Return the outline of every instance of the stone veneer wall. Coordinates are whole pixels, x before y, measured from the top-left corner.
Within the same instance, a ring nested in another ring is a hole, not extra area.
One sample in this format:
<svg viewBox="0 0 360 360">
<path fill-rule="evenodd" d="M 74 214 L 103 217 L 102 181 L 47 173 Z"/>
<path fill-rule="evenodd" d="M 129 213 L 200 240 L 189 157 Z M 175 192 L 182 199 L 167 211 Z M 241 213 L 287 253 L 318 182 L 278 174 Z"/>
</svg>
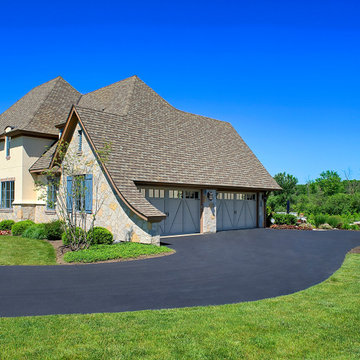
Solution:
<svg viewBox="0 0 360 360">
<path fill-rule="evenodd" d="M 202 214 L 202 233 L 215 233 L 216 231 L 216 191 L 214 190 L 209 190 L 207 189 L 202 191 L 202 207 L 203 205 Z"/>
<path fill-rule="evenodd" d="M 88 173 L 92 173 L 93 177 L 93 209 L 95 209 L 96 203 L 96 199 L 103 201 L 102 205 L 96 216 L 95 226 L 101 226 L 106 228 L 114 234 L 114 241 L 128 241 L 159 245 L 160 239 L 158 223 L 151 223 L 142 219 L 130 210 L 119 197 L 115 192 L 108 181 L 97 162 L 94 154 L 84 134 L 83 136 L 82 149 L 81 153 L 77 153 L 78 144 L 77 131 L 81 129 L 78 124 L 74 133 L 75 135 L 70 142 L 67 154 L 71 154 L 70 156 L 74 156 L 73 154 L 77 154 L 79 163 L 84 164 L 93 163 L 92 167 L 83 168 L 83 174 Z M 90 221 L 91 215 L 87 215 Z"/>
</svg>

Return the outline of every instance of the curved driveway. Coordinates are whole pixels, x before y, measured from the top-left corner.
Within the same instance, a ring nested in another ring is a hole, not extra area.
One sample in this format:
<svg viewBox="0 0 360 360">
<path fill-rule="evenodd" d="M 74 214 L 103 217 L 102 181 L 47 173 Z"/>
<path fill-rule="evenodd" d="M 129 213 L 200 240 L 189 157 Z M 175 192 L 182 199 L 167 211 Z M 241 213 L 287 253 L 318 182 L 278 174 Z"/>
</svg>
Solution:
<svg viewBox="0 0 360 360">
<path fill-rule="evenodd" d="M 179 237 L 163 239 L 166 243 L 177 251 L 174 255 L 138 261 L 98 264 L 66 266 L 0 266 L 0 316 L 12 316 L 126 311 L 221 304 L 255 300 L 292 293 L 306 288 L 324 280 L 340 267 L 347 252 L 352 248 L 360 245 L 360 232 L 330 231 L 325 232 L 258 229 L 250 230 L 231 231 L 208 235 Z"/>
</svg>

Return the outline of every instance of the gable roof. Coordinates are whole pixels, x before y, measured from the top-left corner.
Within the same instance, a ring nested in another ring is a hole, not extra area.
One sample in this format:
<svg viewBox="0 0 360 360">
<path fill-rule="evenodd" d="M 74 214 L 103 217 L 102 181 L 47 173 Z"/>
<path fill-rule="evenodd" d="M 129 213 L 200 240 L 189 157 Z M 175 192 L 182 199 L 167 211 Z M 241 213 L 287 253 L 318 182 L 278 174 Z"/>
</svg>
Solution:
<svg viewBox="0 0 360 360">
<path fill-rule="evenodd" d="M 58 77 L 52 80 L 34 88 L 8 109 L 0 115 L 0 134 L 3 134 L 5 128 L 10 126 L 16 131 L 25 131 L 53 135 L 57 135 L 58 131 L 55 127 L 56 124 L 66 121 L 68 117 L 71 106 L 79 101 L 81 94 L 62 78 Z"/>
</svg>

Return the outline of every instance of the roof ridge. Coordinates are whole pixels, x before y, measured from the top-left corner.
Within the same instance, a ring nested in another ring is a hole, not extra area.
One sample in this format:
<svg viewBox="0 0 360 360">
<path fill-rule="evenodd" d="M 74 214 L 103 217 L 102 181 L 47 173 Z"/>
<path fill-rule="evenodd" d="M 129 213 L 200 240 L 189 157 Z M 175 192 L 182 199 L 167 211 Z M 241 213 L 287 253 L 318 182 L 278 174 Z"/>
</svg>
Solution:
<svg viewBox="0 0 360 360">
<path fill-rule="evenodd" d="M 110 84 L 99 88 L 95 90 L 88 92 L 84 94 L 81 94 L 84 96 L 98 91 L 114 85 L 123 82 L 132 78 L 138 78 L 137 75 L 133 75 L 131 76 L 126 78 Z"/>
<path fill-rule="evenodd" d="M 16 101 L 11 106 L 1 113 L 0 112 L 0 116 L 6 112 L 7 111 L 14 106 L 28 94 L 34 90 L 46 84 L 59 78 L 61 78 L 61 76 L 59 76 L 57 77 L 47 81 L 44 83 L 38 85 L 30 89 L 27 93 L 22 96 Z"/>
</svg>

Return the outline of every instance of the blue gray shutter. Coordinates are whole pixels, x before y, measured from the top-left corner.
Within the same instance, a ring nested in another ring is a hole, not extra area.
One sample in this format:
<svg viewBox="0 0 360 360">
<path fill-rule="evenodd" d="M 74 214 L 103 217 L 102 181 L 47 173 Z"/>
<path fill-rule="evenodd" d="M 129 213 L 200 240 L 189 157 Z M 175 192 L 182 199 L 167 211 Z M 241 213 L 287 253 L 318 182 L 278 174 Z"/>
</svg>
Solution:
<svg viewBox="0 0 360 360">
<path fill-rule="evenodd" d="M 72 178 L 73 177 L 69 176 L 67 178 L 67 197 L 66 195 L 67 203 L 67 208 L 68 212 L 72 212 L 73 199 L 72 192 Z"/>
<path fill-rule="evenodd" d="M 85 209 L 86 213 L 90 213 L 92 212 L 93 192 L 93 178 L 92 174 L 86 174 L 85 177 Z"/>
</svg>

